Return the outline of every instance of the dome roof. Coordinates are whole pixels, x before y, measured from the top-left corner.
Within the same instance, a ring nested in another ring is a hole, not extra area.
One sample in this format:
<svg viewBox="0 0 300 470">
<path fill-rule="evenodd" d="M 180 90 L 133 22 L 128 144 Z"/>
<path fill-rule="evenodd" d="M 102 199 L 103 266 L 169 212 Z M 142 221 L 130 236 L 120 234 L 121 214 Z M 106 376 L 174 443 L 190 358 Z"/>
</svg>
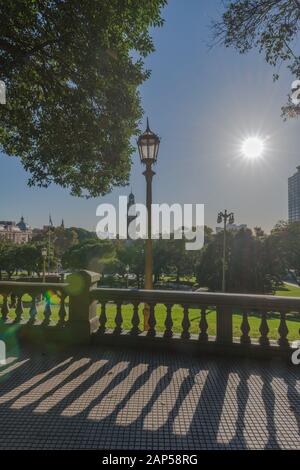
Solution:
<svg viewBox="0 0 300 470">
<path fill-rule="evenodd" d="M 25 223 L 24 218 L 22 215 L 20 222 L 17 224 L 16 225 L 21 231 L 25 231 L 29 229 L 30 228 L 28 224 Z"/>
</svg>

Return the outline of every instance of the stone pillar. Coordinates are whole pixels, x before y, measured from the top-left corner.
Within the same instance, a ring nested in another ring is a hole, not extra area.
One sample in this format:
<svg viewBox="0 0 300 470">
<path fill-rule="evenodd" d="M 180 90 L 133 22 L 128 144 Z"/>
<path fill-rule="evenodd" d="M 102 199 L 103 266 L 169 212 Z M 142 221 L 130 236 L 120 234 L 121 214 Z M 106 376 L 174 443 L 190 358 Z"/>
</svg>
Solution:
<svg viewBox="0 0 300 470">
<path fill-rule="evenodd" d="M 231 344 L 233 340 L 232 316 L 232 308 L 227 306 L 218 306 L 216 314 L 216 325 L 217 329 L 216 340 L 218 343 L 225 344 Z"/>
<path fill-rule="evenodd" d="M 91 334 L 97 331 L 99 327 L 99 320 L 96 314 L 96 309 L 97 301 L 90 301 L 90 289 L 95 286 L 100 279 L 100 274 L 84 270 L 82 270 L 71 274 L 67 277 L 66 281 L 69 285 L 67 292 L 69 295 L 69 313 L 68 330 L 71 342 L 80 343 L 89 342 Z"/>
</svg>

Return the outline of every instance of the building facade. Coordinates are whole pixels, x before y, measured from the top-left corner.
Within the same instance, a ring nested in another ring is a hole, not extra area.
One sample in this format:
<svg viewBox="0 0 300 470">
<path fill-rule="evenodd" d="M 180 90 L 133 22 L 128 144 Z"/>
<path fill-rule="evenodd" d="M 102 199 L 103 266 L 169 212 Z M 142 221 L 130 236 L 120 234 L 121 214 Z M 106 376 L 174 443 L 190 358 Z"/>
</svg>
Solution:
<svg viewBox="0 0 300 470">
<path fill-rule="evenodd" d="M 24 221 L 24 217 L 22 215 L 20 222 L 16 223 L 12 221 L 0 221 L 0 238 L 11 242 L 17 244 L 27 243 L 31 240 L 32 236 L 32 230 L 30 226 Z"/>
<path fill-rule="evenodd" d="M 227 230 L 232 232 L 236 232 L 240 230 L 246 230 L 247 228 L 247 224 L 238 224 L 240 225 L 234 224 L 227 224 Z M 217 227 L 216 228 L 216 233 L 222 232 L 223 231 L 223 227 L 221 226 Z"/>
<path fill-rule="evenodd" d="M 300 221 L 300 164 L 297 168 L 297 172 L 292 176 L 288 180 L 288 213 L 289 223 L 293 222 Z"/>
</svg>

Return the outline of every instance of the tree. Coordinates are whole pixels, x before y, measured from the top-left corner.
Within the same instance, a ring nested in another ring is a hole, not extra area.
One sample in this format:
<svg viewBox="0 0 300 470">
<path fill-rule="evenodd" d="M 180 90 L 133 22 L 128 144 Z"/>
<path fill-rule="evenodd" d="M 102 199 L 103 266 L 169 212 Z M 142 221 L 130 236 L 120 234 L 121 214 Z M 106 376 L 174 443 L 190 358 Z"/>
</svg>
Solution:
<svg viewBox="0 0 300 470">
<path fill-rule="evenodd" d="M 300 273 L 300 222 L 287 223 L 283 221 L 279 221 L 275 226 L 271 233 L 269 238 L 269 242 L 271 245 L 273 254 L 280 259 L 282 264 L 286 270 L 294 270 Z"/>
<path fill-rule="evenodd" d="M 17 246 L 12 243 L 5 240 L 0 242 L 0 272 L 4 270 L 7 274 L 9 280 L 13 274 L 16 270 L 18 266 L 16 252 L 16 247 Z"/>
<path fill-rule="evenodd" d="M 176 239 L 172 237 L 170 240 L 167 240 L 168 264 L 169 270 L 170 270 L 176 273 L 176 283 L 179 284 L 181 276 L 185 274 L 193 274 L 193 266 L 191 263 L 191 257 L 195 254 L 191 251 L 186 251 L 185 244 L 187 240 L 183 237 L 182 239 Z"/>
<path fill-rule="evenodd" d="M 300 56 L 293 50 L 297 44 L 300 27 L 300 0 L 235 0 L 226 3 L 226 9 L 220 21 L 214 23 L 214 37 L 215 41 L 223 44 L 227 47 L 231 46 L 237 49 L 241 53 L 247 52 L 253 48 L 258 48 L 260 53 L 264 53 L 267 63 L 275 67 L 281 65 L 282 62 L 286 62 L 295 79 L 300 79 Z M 284 116 L 294 116 L 300 114 L 300 107 L 292 103 L 291 99 L 289 99 L 288 105 L 282 108 Z M 274 78 L 278 79 L 278 74 L 274 74 Z"/>
<path fill-rule="evenodd" d="M 0 0 L 1 35 L 0 44 L 0 70 L 7 89 L 7 104 L 0 107 L 0 149 L 8 155 L 20 157 L 24 168 L 31 173 L 29 185 L 47 186 L 52 182 L 68 188 L 73 195 L 97 196 L 107 193 L 115 185 L 127 184 L 133 149 L 129 139 L 137 132 L 137 125 L 142 113 L 138 88 L 150 74 L 144 67 L 143 58 L 155 49 L 148 28 L 163 25 L 160 12 L 167 0 Z"/>
<path fill-rule="evenodd" d="M 153 248 L 153 264 L 154 284 L 160 280 L 161 273 L 162 274 L 168 270 L 170 263 L 170 251 L 169 240 L 160 239 L 154 241 Z"/>
<path fill-rule="evenodd" d="M 74 246 L 72 247 L 63 255 L 62 260 L 63 267 L 69 269 L 87 269 L 91 271 L 102 273 L 105 267 L 105 265 L 111 263 L 111 260 L 115 258 L 115 244 L 108 240 L 90 240 Z"/>
<path fill-rule="evenodd" d="M 256 237 L 259 238 L 263 237 L 265 234 L 263 229 L 262 231 L 262 228 L 258 226 L 257 226 L 255 227 L 254 228 L 254 232 Z"/>
<path fill-rule="evenodd" d="M 76 227 L 71 227 L 64 230 L 70 230 L 76 233 L 77 238 L 80 243 L 87 240 L 91 240 L 92 239 L 97 240 L 98 238 L 95 232 L 92 232 L 82 228 Z"/>
<path fill-rule="evenodd" d="M 75 230 L 67 229 L 62 228 L 64 227 L 57 227 L 55 230 L 54 237 L 54 241 L 53 243 L 54 247 L 54 251 L 57 257 L 61 258 L 64 253 L 71 247 L 77 244 L 78 243 L 78 239 L 77 234 Z"/>
<path fill-rule="evenodd" d="M 32 272 L 39 273 L 42 269 L 42 265 L 43 261 L 42 259 L 41 250 L 36 246 L 28 243 L 28 244 L 19 245 L 15 247 L 14 252 L 16 259 L 15 263 L 17 268 L 23 270 L 27 272 L 29 276 Z"/>
<path fill-rule="evenodd" d="M 227 232 L 227 251 L 226 256 L 227 262 L 226 277 L 227 291 L 232 292 L 255 293 L 273 293 L 280 283 L 282 277 L 285 272 L 285 267 L 282 263 L 280 256 L 273 252 L 269 237 L 254 237 L 250 229 L 241 229 L 235 233 L 231 232 Z M 214 291 L 221 289 L 222 279 L 222 256 L 223 232 L 219 233 L 203 248 L 201 258 L 197 271 L 197 278 L 199 283 Z"/>
<path fill-rule="evenodd" d="M 222 267 L 223 245 L 223 232 L 219 232 L 206 243 L 202 249 L 200 255 L 200 260 L 196 269 L 196 275 L 198 283 L 202 286 L 208 287 L 211 291 L 216 291 L 221 289 L 222 281 Z M 232 238 L 232 232 L 228 232 L 227 237 L 227 260 L 229 257 Z"/>
<path fill-rule="evenodd" d="M 140 239 L 134 241 L 124 242 L 119 245 L 117 249 L 117 259 L 121 262 L 122 266 L 122 271 L 124 274 L 127 264 L 131 273 L 135 274 L 137 281 L 137 287 L 140 288 L 142 287 L 142 281 L 144 273 L 145 266 L 144 255 L 144 251 L 145 245 L 144 240 Z"/>
</svg>

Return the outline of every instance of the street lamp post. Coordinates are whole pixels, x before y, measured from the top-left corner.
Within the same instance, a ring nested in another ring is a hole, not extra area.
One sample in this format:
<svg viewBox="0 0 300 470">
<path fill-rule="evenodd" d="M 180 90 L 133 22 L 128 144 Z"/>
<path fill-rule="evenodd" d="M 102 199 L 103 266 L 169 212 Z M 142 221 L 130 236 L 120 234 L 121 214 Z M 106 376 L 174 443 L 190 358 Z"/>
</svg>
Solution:
<svg viewBox="0 0 300 470">
<path fill-rule="evenodd" d="M 43 283 L 45 283 L 45 278 L 46 266 L 47 250 L 46 248 L 42 248 L 42 252 L 40 253 L 42 253 L 43 263 Z"/>
<path fill-rule="evenodd" d="M 228 219 L 230 225 L 234 223 L 234 216 L 233 212 L 229 213 L 228 213 L 226 209 L 224 212 L 219 212 L 218 214 L 217 223 L 221 223 L 223 219 L 224 223 L 223 238 L 223 250 L 222 271 L 222 292 L 226 292 L 226 243 L 227 225 L 227 221 Z"/>
<path fill-rule="evenodd" d="M 153 289 L 153 264 L 152 241 L 151 237 L 152 229 L 152 219 L 151 215 L 152 199 L 152 180 L 155 173 L 152 169 L 152 165 L 156 163 L 157 159 L 160 141 L 158 136 L 150 130 L 148 117 L 147 120 L 147 127 L 144 133 L 140 135 L 137 142 L 141 163 L 145 165 L 145 170 L 143 173 L 146 180 L 146 192 L 147 222 L 147 237 L 145 245 L 145 279 L 144 288 L 148 290 Z M 144 313 L 144 331 L 149 329 L 148 321 L 149 317 L 149 306 L 145 304 Z"/>
<path fill-rule="evenodd" d="M 126 274 L 126 287 L 128 290 L 129 282 L 129 278 L 130 266 L 128 265 L 127 264 L 125 268 Z"/>
</svg>

